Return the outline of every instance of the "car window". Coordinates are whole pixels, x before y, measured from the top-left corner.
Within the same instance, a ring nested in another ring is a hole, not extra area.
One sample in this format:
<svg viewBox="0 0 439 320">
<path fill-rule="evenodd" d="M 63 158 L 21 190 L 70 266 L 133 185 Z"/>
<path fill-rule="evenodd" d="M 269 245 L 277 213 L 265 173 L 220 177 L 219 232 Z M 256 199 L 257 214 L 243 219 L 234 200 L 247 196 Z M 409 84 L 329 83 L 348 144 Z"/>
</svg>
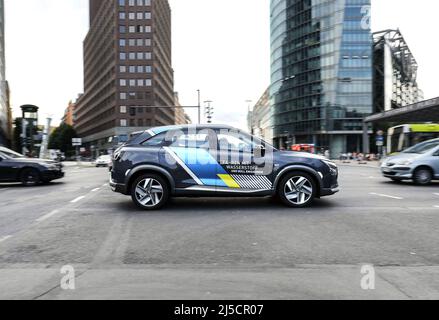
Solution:
<svg viewBox="0 0 439 320">
<path fill-rule="evenodd" d="M 208 134 L 202 133 L 198 133 L 200 134 L 183 134 L 179 136 L 174 137 L 171 147 L 193 148 L 208 149 L 209 149 L 210 144 L 209 142 L 209 138 Z"/>
<path fill-rule="evenodd" d="M 422 154 L 426 153 L 431 150 L 439 146 L 439 141 L 435 141 L 433 142 L 428 142 L 419 144 L 404 151 L 402 152 L 405 153 Z"/>
<path fill-rule="evenodd" d="M 1 152 L 6 158 L 24 158 L 24 156 L 18 153 L 8 149 L 2 149 Z"/>
<path fill-rule="evenodd" d="M 166 137 L 166 133 L 162 133 L 152 137 L 146 141 L 142 143 L 143 146 L 158 147 L 163 145 Z"/>
<path fill-rule="evenodd" d="M 251 152 L 255 148 L 257 144 L 252 140 L 250 136 L 242 135 L 244 134 L 236 132 L 232 132 L 226 133 L 222 132 L 218 134 L 218 142 L 220 150 L 224 150 L 242 152 Z"/>
</svg>

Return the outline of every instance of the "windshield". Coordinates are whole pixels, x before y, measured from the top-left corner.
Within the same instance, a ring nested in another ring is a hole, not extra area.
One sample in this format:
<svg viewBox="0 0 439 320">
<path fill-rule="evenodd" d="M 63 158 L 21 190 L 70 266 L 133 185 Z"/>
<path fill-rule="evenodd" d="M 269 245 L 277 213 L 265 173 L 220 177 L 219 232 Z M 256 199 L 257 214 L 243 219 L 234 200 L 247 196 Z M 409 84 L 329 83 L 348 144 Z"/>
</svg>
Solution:
<svg viewBox="0 0 439 320">
<path fill-rule="evenodd" d="M 0 153 L 5 156 L 5 157 L 14 159 L 15 158 L 24 158 L 26 157 L 18 153 L 8 149 L 2 149 L 4 148 L 0 149 Z"/>
<path fill-rule="evenodd" d="M 428 142 L 422 143 L 414 146 L 403 151 L 403 153 L 422 154 L 423 154 L 439 146 L 439 141 L 430 141 Z"/>
</svg>

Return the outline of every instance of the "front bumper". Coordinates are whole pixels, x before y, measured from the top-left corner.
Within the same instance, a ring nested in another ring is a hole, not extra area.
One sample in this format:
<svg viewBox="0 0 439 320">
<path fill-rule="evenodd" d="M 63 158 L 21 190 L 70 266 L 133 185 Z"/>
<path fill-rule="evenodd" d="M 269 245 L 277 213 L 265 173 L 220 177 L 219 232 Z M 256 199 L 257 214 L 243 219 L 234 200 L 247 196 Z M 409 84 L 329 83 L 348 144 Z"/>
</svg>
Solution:
<svg viewBox="0 0 439 320">
<path fill-rule="evenodd" d="M 398 166 L 391 167 L 383 166 L 382 168 L 381 166 L 381 171 L 384 177 L 388 178 L 405 180 L 409 180 L 413 178 L 413 175 L 412 170 L 410 167 Z"/>
<path fill-rule="evenodd" d="M 127 195 L 127 190 L 125 185 L 123 184 L 118 183 L 114 181 L 113 180 L 111 177 L 111 172 L 110 175 L 110 179 L 109 184 L 111 188 L 112 191 L 117 193 L 121 193 L 122 194 Z"/>
<path fill-rule="evenodd" d="M 43 180 L 51 181 L 53 180 L 62 179 L 65 175 L 66 174 L 62 171 L 58 171 L 46 170 L 48 171 L 43 171 L 41 174 Z"/>
<path fill-rule="evenodd" d="M 323 197 L 333 195 L 339 192 L 340 190 L 341 189 L 337 186 L 338 187 L 330 188 L 326 188 L 322 189 L 320 193 L 320 197 Z"/>
</svg>

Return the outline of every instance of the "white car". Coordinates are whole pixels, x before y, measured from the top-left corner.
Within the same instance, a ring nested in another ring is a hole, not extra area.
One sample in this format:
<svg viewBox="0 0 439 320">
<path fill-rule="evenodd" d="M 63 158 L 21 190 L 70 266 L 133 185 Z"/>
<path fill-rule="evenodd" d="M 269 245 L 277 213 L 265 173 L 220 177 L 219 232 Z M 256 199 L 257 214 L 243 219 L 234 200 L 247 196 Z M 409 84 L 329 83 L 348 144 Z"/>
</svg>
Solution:
<svg viewBox="0 0 439 320">
<path fill-rule="evenodd" d="M 110 155 L 102 155 L 104 156 L 100 156 L 96 161 L 96 167 L 109 167 L 111 165 L 112 161 L 112 159 Z"/>
</svg>

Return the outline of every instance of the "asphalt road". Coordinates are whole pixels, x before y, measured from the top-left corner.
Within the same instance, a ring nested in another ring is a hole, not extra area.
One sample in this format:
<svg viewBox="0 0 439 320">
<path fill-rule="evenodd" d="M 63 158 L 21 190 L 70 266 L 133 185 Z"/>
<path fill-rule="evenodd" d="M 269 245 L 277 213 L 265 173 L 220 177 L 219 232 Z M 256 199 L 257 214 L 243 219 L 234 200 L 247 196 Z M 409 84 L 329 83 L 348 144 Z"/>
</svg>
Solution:
<svg viewBox="0 0 439 320">
<path fill-rule="evenodd" d="M 421 188 L 408 183 L 396 184 L 383 179 L 375 167 L 341 166 L 341 192 L 335 196 L 318 200 L 312 208 L 296 210 L 286 208 L 270 199 L 175 199 L 164 210 L 157 212 L 141 212 L 133 205 L 130 198 L 110 192 L 107 182 L 108 169 L 80 167 L 67 168 L 67 177 L 49 186 L 26 188 L 19 185 L 0 185 L 0 299 L 424 299 L 439 299 L 439 184 Z M 361 267 L 366 264 L 374 265 L 376 274 L 375 290 L 362 290 L 361 285 Z M 65 290 L 60 286 L 62 266 L 73 266 L 75 273 L 75 290 Z"/>
</svg>

